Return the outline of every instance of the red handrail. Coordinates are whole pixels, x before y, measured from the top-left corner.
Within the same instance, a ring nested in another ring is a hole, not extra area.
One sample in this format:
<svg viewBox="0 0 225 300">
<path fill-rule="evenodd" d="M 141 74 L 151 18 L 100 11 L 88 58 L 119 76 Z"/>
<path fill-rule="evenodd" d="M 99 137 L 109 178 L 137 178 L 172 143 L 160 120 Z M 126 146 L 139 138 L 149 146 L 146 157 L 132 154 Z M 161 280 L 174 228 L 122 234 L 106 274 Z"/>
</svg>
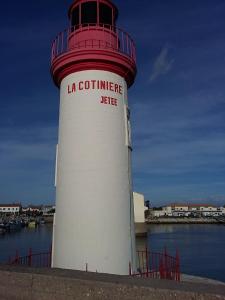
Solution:
<svg viewBox="0 0 225 300">
<path fill-rule="evenodd" d="M 91 49 L 102 49 L 110 51 L 118 52 L 126 56 L 135 62 L 136 62 L 136 50 L 134 42 L 130 35 L 123 30 L 116 27 L 110 25 L 93 23 L 87 24 L 80 24 L 64 30 L 57 35 L 52 44 L 51 58 L 52 62 L 57 58 L 62 55 L 69 52 L 79 50 Z M 88 38 L 79 42 L 75 42 L 72 49 L 70 46 L 70 38 L 82 32 L 91 30 L 92 31 L 104 32 L 109 34 L 110 40 Z"/>
<path fill-rule="evenodd" d="M 142 277 L 156 278 L 161 279 L 166 279 L 180 281 L 180 265 L 178 252 L 177 251 L 176 257 L 169 256 L 165 248 L 164 253 L 159 253 L 148 251 L 147 249 L 144 251 L 137 251 L 137 272 L 132 274 L 133 276 Z"/>
<path fill-rule="evenodd" d="M 164 253 L 159 253 L 148 251 L 147 247 L 145 251 L 137 251 L 137 272 L 132 272 L 131 262 L 129 265 L 129 275 L 131 276 L 149 278 L 167 279 L 170 280 L 180 281 L 181 276 L 180 269 L 180 261 L 178 252 L 177 250 L 176 257 L 169 256 L 166 249 L 165 249 Z M 16 255 L 13 260 L 9 259 L 8 264 L 19 265 L 25 265 L 30 267 L 34 267 L 43 268 L 43 267 L 50 268 L 51 266 L 51 257 L 52 253 L 51 248 L 48 252 L 36 253 L 32 253 L 32 249 L 30 248 L 27 256 L 19 257 L 19 253 L 16 250 Z M 88 272 L 88 264 L 86 262 L 85 267 L 86 272 Z"/>
<path fill-rule="evenodd" d="M 8 264 L 15 265 L 25 265 L 30 267 L 34 267 L 43 268 L 43 267 L 47 268 L 51 267 L 51 255 L 52 257 L 51 248 L 48 252 L 36 253 L 32 253 L 32 249 L 30 248 L 27 256 L 25 256 L 19 257 L 18 250 L 16 251 L 16 255 L 14 259 L 9 258 Z"/>
</svg>

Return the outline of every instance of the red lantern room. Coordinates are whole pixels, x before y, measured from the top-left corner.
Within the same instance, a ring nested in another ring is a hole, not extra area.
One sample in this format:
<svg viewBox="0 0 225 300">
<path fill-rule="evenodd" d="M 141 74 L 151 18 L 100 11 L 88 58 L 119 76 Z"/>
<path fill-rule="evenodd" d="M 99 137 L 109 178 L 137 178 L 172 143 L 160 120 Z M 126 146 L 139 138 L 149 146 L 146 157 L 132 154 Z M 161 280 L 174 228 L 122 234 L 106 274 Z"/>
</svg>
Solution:
<svg viewBox="0 0 225 300">
<path fill-rule="evenodd" d="M 69 10 L 69 16 L 71 23 L 72 28 L 74 26 L 79 28 L 81 25 L 85 26 L 85 24 L 93 25 L 94 26 L 98 25 L 99 26 L 107 26 L 107 24 L 110 29 L 110 26 L 116 26 L 116 22 L 118 15 L 118 11 L 116 7 L 111 1 L 107 0 L 97 0 L 93 1 L 87 0 L 83 0 L 79 1 L 75 1 L 71 6 Z"/>
<path fill-rule="evenodd" d="M 136 67 L 135 46 L 131 37 L 124 31 L 116 27 L 116 23 L 118 15 L 118 11 L 115 5 L 109 0 L 75 0 L 69 9 L 69 13 L 70 27 L 66 30 L 60 33 L 53 42 L 52 51 L 51 72 L 55 83 L 59 87 L 63 78 L 72 73 L 87 70 L 104 70 L 112 72 L 124 77 L 129 87 L 133 84 L 136 73 Z"/>
</svg>

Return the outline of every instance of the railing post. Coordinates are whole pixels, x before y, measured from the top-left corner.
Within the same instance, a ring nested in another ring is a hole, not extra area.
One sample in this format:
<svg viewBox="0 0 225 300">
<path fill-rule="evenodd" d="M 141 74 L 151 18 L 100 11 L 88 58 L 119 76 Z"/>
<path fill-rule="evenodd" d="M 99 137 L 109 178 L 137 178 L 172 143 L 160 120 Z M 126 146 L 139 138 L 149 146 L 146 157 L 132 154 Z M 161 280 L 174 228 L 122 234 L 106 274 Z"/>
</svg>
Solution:
<svg viewBox="0 0 225 300">
<path fill-rule="evenodd" d="M 52 49 L 51 60 L 52 62 L 55 57 L 55 39 L 52 45 Z"/>
<path fill-rule="evenodd" d="M 177 249 L 176 254 L 176 268 L 175 273 L 176 271 L 176 276 L 175 280 L 178 281 L 180 281 L 180 262 L 179 253 Z"/>
<path fill-rule="evenodd" d="M 164 255 L 165 269 L 164 267 L 165 271 L 165 278 L 168 279 L 169 279 L 168 276 L 168 260 L 167 249 L 165 246 L 164 251 Z"/>
<path fill-rule="evenodd" d="M 149 271 L 148 258 L 148 249 L 146 245 L 145 253 L 146 265 L 146 277 L 150 276 L 149 275 Z"/>
<path fill-rule="evenodd" d="M 160 257 L 159 255 L 159 271 L 160 279 L 164 279 L 164 270 L 163 261 L 163 257 Z"/>
<path fill-rule="evenodd" d="M 124 33 L 122 30 L 121 32 L 122 45 L 121 49 L 122 47 L 122 51 L 124 54 Z"/>
<path fill-rule="evenodd" d="M 64 52 L 64 32 L 62 32 L 61 35 L 61 53 L 60 54 Z"/>
<path fill-rule="evenodd" d="M 88 272 L 88 263 L 86 263 L 86 272 Z"/>
<path fill-rule="evenodd" d="M 52 245 L 51 243 L 49 250 L 48 260 L 49 260 L 47 263 L 47 267 L 51 267 L 52 255 Z"/>
<path fill-rule="evenodd" d="M 129 276 L 132 276 L 132 273 L 131 262 L 129 262 Z"/>
<path fill-rule="evenodd" d="M 72 31 L 71 27 L 70 26 L 67 30 L 66 36 L 67 34 L 66 39 L 66 49 L 68 52 L 69 46 L 70 35 Z M 73 27 L 73 31 L 74 33 L 76 29 L 74 28 L 76 27 Z"/>
<path fill-rule="evenodd" d="M 16 251 L 15 260 L 15 264 L 18 264 L 19 260 L 19 253 L 17 249 Z"/>
<path fill-rule="evenodd" d="M 117 49 L 115 50 L 119 51 L 119 31 L 116 32 L 117 40 L 117 47 L 116 45 Z"/>
<path fill-rule="evenodd" d="M 59 51 L 59 34 L 56 39 L 56 55 L 58 56 L 60 54 Z"/>
<path fill-rule="evenodd" d="M 28 266 L 31 267 L 32 265 L 32 248 L 29 248 L 28 259 Z"/>
</svg>

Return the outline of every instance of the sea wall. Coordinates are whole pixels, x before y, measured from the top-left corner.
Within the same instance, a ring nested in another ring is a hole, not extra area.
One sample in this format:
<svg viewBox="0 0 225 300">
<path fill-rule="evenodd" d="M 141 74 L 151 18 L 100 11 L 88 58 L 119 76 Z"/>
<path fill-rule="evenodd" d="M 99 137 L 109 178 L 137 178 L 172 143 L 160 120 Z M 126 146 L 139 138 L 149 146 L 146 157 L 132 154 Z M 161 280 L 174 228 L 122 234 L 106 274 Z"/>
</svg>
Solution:
<svg viewBox="0 0 225 300">
<path fill-rule="evenodd" d="M 225 221 L 212 218 L 197 218 L 183 217 L 179 217 L 175 218 L 171 217 L 163 218 L 165 217 L 161 217 L 152 219 L 148 218 L 146 221 L 147 224 L 225 224 Z"/>
<path fill-rule="evenodd" d="M 36 269 L 12 266 L 0 266 L 0 299 L 7 300 L 27 300 L 45 300 L 49 299 L 54 300 L 62 299 L 66 300 L 70 300 L 74 299 L 79 300 L 92 299 L 105 300 L 109 299 L 134 300 L 179 300 L 220 300 L 225 299 L 225 286 L 217 284 L 185 283 L 178 283 L 173 281 L 146 279 L 135 278 L 111 275 L 66 270 L 48 269 Z"/>
</svg>

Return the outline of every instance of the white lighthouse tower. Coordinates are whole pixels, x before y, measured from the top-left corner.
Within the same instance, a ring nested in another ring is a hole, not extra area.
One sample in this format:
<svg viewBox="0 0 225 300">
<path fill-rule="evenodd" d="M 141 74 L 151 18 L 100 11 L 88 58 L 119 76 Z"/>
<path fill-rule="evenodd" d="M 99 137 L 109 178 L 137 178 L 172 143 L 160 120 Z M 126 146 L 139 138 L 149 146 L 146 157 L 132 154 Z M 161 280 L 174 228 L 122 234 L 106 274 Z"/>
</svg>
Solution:
<svg viewBox="0 0 225 300">
<path fill-rule="evenodd" d="M 53 247 L 52 266 L 58 268 L 94 271 L 106 273 L 125 275 L 129 274 L 129 266 L 135 270 L 135 253 L 132 186 L 131 180 L 130 159 L 131 150 L 129 112 L 127 98 L 127 89 L 133 84 L 136 74 L 135 47 L 133 41 L 129 35 L 116 27 L 118 11 L 114 4 L 108 0 L 77 0 L 69 7 L 70 28 L 59 34 L 53 43 L 52 52 L 51 71 L 54 82 L 60 89 L 60 103 L 59 134 L 57 152 L 56 175 L 56 214 L 54 222 Z"/>
</svg>

